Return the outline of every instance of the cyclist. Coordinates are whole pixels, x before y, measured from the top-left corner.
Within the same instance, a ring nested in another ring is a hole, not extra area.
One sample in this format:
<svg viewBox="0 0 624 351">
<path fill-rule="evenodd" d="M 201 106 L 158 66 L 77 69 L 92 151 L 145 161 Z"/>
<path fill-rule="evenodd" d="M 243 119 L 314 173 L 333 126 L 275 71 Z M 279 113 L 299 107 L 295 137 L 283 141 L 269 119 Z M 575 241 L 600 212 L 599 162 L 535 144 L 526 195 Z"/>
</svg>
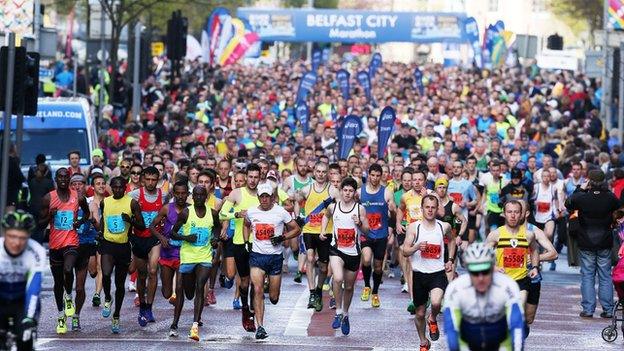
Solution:
<svg viewBox="0 0 624 351">
<path fill-rule="evenodd" d="M 523 349 L 523 337 L 524 321 L 519 288 L 515 281 L 505 274 L 494 270 L 495 257 L 494 249 L 482 243 L 473 243 L 464 251 L 463 260 L 469 273 L 454 280 L 447 287 L 444 298 L 444 323 L 449 349 L 453 351 L 458 350 L 510 350 L 518 351 Z"/>
<path fill-rule="evenodd" d="M 6 335 L 10 332 L 16 336 L 16 345 L 18 350 L 33 350 L 40 305 L 39 296 L 41 289 L 43 271 L 46 267 L 46 250 L 34 240 L 29 238 L 36 225 L 34 217 L 18 209 L 18 211 L 7 213 L 2 220 L 3 235 L 0 239 L 0 288 L 0 339 L 0 349 L 11 349 L 11 345 L 7 345 Z"/>
</svg>

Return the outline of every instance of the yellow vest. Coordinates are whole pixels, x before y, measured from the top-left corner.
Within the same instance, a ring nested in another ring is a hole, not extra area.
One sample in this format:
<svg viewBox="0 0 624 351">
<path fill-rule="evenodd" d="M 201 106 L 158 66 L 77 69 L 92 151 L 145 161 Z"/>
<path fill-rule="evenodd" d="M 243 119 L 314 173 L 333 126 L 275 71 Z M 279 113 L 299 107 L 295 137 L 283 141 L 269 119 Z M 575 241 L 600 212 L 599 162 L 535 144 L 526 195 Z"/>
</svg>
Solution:
<svg viewBox="0 0 624 351">
<path fill-rule="evenodd" d="M 212 247 L 210 242 L 212 238 L 212 230 L 214 225 L 212 213 L 210 207 L 206 205 L 206 215 L 202 218 L 198 217 L 194 206 L 192 205 L 188 207 L 189 214 L 188 218 L 183 227 L 183 233 L 185 236 L 192 235 L 197 235 L 197 240 L 193 244 L 186 241 L 182 241 L 182 245 L 180 249 L 180 264 L 193 263 L 212 263 Z"/>
<path fill-rule="evenodd" d="M 304 211 L 307 221 L 302 230 L 302 233 L 317 234 L 321 233 L 322 218 L 326 212 L 325 208 L 318 212 L 313 214 L 312 211 L 325 200 L 330 197 L 329 190 L 329 184 L 326 184 L 324 189 L 320 192 L 315 191 L 315 183 L 312 183 L 309 195 L 306 200 Z M 326 230 L 326 233 L 333 233 L 333 226 L 331 220 Z"/>
<path fill-rule="evenodd" d="M 527 266 L 529 255 L 529 243 L 526 236 L 526 226 L 520 226 L 516 235 L 510 234 L 505 225 L 498 228 L 499 237 L 496 249 L 496 266 L 504 268 L 506 274 L 514 280 L 519 280 L 523 279 L 528 275 Z"/>
<path fill-rule="evenodd" d="M 405 201 L 406 211 L 404 217 L 408 224 L 410 224 L 417 221 L 422 220 L 422 207 L 421 209 L 422 201 L 422 196 L 411 189 L 410 191 L 404 194 L 405 198 L 404 203 Z"/>
<path fill-rule="evenodd" d="M 259 200 L 257 196 L 250 195 L 246 187 L 240 188 L 241 199 L 240 203 L 233 207 L 235 212 L 239 212 L 243 210 L 247 210 L 253 207 L 259 206 Z M 244 218 L 237 218 L 233 220 L 235 224 L 235 229 L 233 239 L 234 244 L 240 245 L 245 243 L 243 235 Z"/>
<path fill-rule="evenodd" d="M 120 199 L 114 199 L 113 196 L 106 197 L 104 200 L 103 222 L 104 226 L 103 234 L 105 239 L 110 242 L 123 244 L 128 242 L 128 235 L 130 224 L 126 222 L 122 219 L 122 214 L 125 213 L 132 217 L 131 203 L 132 198 L 126 194 Z"/>
</svg>

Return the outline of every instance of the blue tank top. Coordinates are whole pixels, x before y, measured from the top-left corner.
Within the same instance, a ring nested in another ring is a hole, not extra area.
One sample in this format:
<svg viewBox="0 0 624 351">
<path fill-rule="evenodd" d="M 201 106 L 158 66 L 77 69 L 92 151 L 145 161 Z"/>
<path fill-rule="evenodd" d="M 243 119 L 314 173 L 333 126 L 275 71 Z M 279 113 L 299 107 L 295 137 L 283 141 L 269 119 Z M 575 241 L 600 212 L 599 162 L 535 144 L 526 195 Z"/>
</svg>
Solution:
<svg viewBox="0 0 624 351">
<path fill-rule="evenodd" d="M 79 244 L 95 244 L 96 242 L 97 231 L 90 220 L 80 226 L 78 230 Z M 78 220 L 82 220 L 84 213 L 83 211 L 79 206 L 78 213 Z"/>
<path fill-rule="evenodd" d="M 385 187 L 381 186 L 377 193 L 373 194 L 368 194 L 365 185 L 362 189 L 361 203 L 365 208 L 370 229 L 367 237 L 371 239 L 377 239 L 386 238 L 388 235 L 388 205 L 385 200 Z"/>
</svg>

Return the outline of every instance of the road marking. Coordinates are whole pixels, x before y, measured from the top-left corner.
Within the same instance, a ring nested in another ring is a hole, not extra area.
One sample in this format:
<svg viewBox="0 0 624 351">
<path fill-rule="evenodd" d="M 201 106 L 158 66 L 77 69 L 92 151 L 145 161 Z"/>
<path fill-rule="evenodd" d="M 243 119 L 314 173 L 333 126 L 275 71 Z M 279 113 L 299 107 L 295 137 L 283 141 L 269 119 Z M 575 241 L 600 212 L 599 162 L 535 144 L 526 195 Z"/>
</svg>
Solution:
<svg viewBox="0 0 624 351">
<path fill-rule="evenodd" d="M 311 321 L 314 310 L 312 309 L 308 309 L 307 305 L 309 297 L 309 291 L 305 288 L 298 299 L 292 312 L 284 333 L 285 336 L 307 336 L 308 332 L 308 327 Z"/>
</svg>

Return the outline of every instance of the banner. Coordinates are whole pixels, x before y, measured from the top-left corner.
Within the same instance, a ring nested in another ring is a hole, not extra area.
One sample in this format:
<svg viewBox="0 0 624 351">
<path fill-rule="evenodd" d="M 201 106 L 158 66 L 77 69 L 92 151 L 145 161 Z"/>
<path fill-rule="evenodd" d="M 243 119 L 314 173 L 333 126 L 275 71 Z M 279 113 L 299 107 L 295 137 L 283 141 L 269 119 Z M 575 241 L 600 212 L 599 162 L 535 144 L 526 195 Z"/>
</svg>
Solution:
<svg viewBox="0 0 624 351">
<path fill-rule="evenodd" d="M 479 32 L 477 23 L 474 17 L 470 17 L 465 20 L 464 25 L 464 29 L 466 37 L 472 48 L 473 52 L 473 56 L 477 67 L 481 68 L 483 67 L 482 56 L 482 51 L 481 46 L 479 42 Z"/>
<path fill-rule="evenodd" d="M 223 65 L 228 65 L 236 63 L 240 59 L 244 56 L 247 50 L 255 43 L 259 41 L 259 37 L 256 33 L 248 33 L 243 36 L 239 38 L 239 41 L 234 48 L 231 54 L 224 60 Z"/>
<path fill-rule="evenodd" d="M 488 26 L 484 33 L 482 56 L 483 60 L 483 66 L 487 68 L 491 68 L 491 55 L 495 37 L 498 31 L 494 25 L 488 25 Z"/>
<path fill-rule="evenodd" d="M 341 93 L 344 99 L 347 100 L 350 98 L 350 74 L 347 70 L 343 69 L 341 69 L 336 72 L 336 78 L 341 91 Z"/>
<path fill-rule="evenodd" d="M 298 90 L 297 94 L 296 103 L 301 101 L 305 101 L 309 92 L 313 90 L 314 85 L 316 84 L 317 76 L 316 72 L 312 71 L 308 71 L 302 78 Z"/>
<path fill-rule="evenodd" d="M 312 67 L 313 71 L 317 71 L 319 66 L 320 66 L 322 58 L 322 52 L 319 50 L 314 50 L 312 54 L 311 63 L 312 61 Z"/>
<path fill-rule="evenodd" d="M 414 72 L 414 78 L 415 86 L 418 90 L 421 97 L 424 96 L 424 87 L 422 77 L 423 79 L 423 75 L 419 68 L 417 67 Z"/>
<path fill-rule="evenodd" d="M 221 31 L 216 40 L 216 45 L 215 49 L 212 54 L 213 59 L 212 63 L 218 62 L 221 55 L 225 49 L 227 45 L 234 36 L 234 27 L 232 24 L 232 17 L 228 15 L 223 15 L 218 18 L 223 19 Z"/>
<path fill-rule="evenodd" d="M 359 83 L 359 84 L 363 89 L 368 100 L 370 102 L 372 101 L 371 86 L 369 73 L 365 71 L 359 71 L 357 75 L 357 79 Z"/>
<path fill-rule="evenodd" d="M 356 137 L 361 133 L 363 128 L 361 119 L 357 116 L 353 115 L 349 115 L 343 120 L 339 135 L 339 144 L 338 159 L 346 159 L 354 144 Z"/>
<path fill-rule="evenodd" d="M 378 123 L 378 158 L 382 159 L 385 155 L 389 139 L 390 139 L 396 119 L 396 112 L 391 106 L 386 106 L 381 112 Z"/>
<path fill-rule="evenodd" d="M 247 58 L 256 58 L 260 57 L 261 51 L 261 41 L 258 41 L 252 45 L 246 53 L 245 56 Z M 248 33 L 253 32 L 252 28 L 249 22 L 245 19 L 240 19 L 243 23 L 245 28 L 245 32 Z"/>
<path fill-rule="evenodd" d="M 299 122 L 303 131 L 304 135 L 308 133 L 309 125 L 309 109 L 305 101 L 302 101 L 297 104 L 295 112 L 296 118 Z"/>
<path fill-rule="evenodd" d="M 375 53 L 373 55 L 369 65 L 369 75 L 372 80 L 378 71 L 376 70 L 382 66 L 382 57 L 380 53 Z"/>
<path fill-rule="evenodd" d="M 331 53 L 331 48 L 332 47 L 328 46 L 322 49 L 322 62 L 323 64 L 327 64 L 329 62 Z"/>
<path fill-rule="evenodd" d="M 402 42 L 423 43 L 446 42 L 463 43 L 467 41 L 464 34 L 463 22 L 466 17 L 465 13 L 406 12 L 373 11 L 338 9 L 311 9 L 307 8 L 297 9 L 263 9 L 246 7 L 237 9 L 237 17 L 248 19 L 255 32 L 259 33 L 261 41 L 308 42 L 376 43 L 385 42 Z"/>
<path fill-rule="evenodd" d="M 221 17 L 219 16 L 229 15 L 229 10 L 222 7 L 217 7 L 210 14 L 202 31 L 201 41 L 202 49 L 202 62 L 212 64 L 214 60 L 214 53 L 221 30 L 222 26 Z"/>
<path fill-rule="evenodd" d="M 230 57 L 235 48 L 240 43 L 241 39 L 245 34 L 245 25 L 240 19 L 234 18 L 230 21 L 233 29 L 233 34 L 232 38 L 226 45 L 221 54 L 218 58 L 219 65 L 224 65 L 227 58 Z"/>
</svg>

